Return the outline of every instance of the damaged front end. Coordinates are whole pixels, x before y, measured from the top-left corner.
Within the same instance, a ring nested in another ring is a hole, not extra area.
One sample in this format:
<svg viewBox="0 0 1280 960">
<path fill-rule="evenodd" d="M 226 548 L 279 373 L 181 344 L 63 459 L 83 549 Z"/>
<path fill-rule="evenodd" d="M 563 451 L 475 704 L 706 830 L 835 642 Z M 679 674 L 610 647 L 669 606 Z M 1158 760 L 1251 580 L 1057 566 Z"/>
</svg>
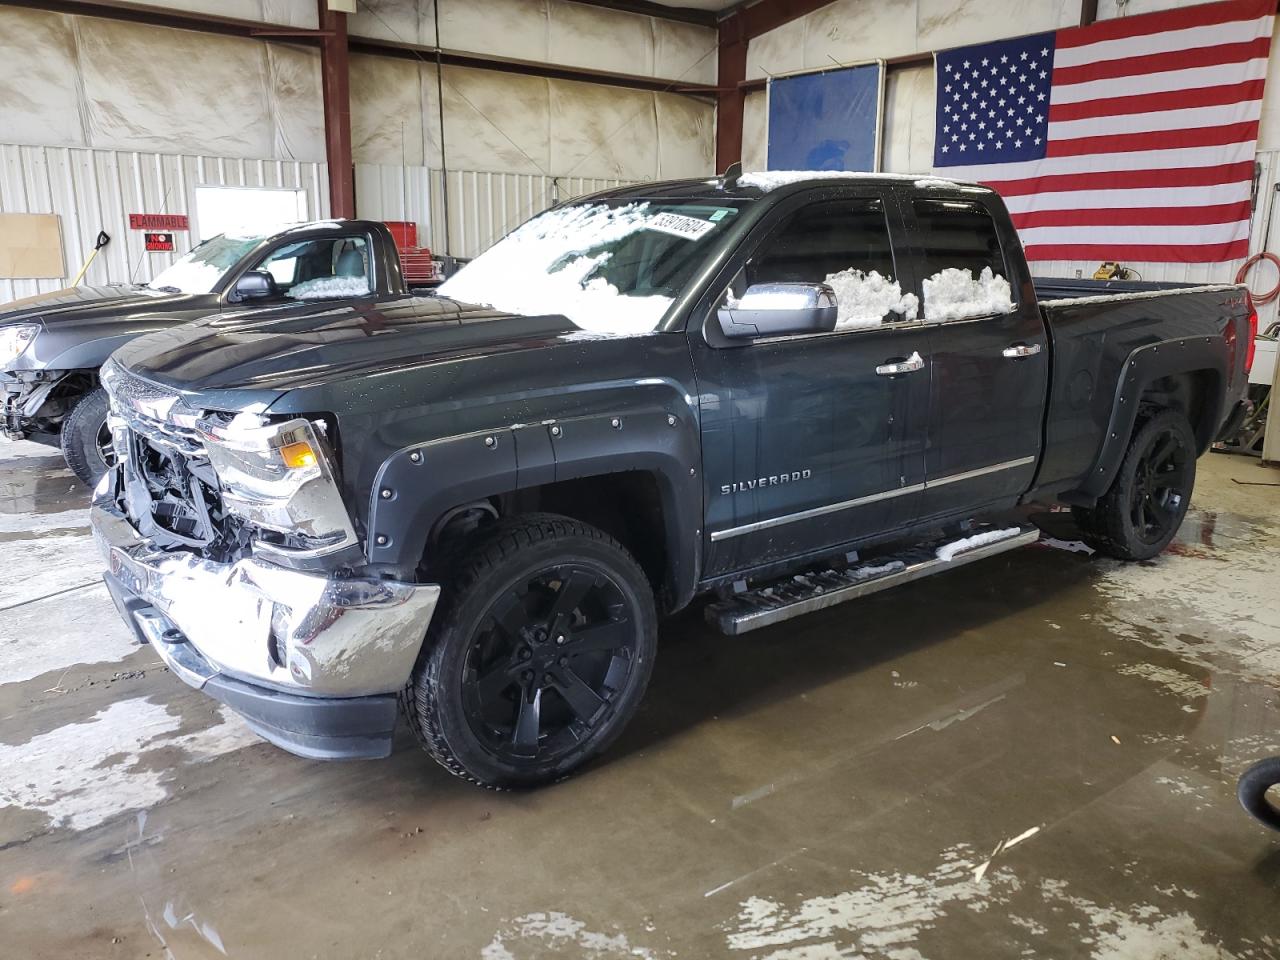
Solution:
<svg viewBox="0 0 1280 960">
<path fill-rule="evenodd" d="M 41 370 L 0 371 L 0 436 L 13 441 L 28 439 L 55 444 L 62 421 L 86 388 L 82 383 L 90 379 L 81 372 Z"/>
<path fill-rule="evenodd" d="M 109 566 L 105 577 L 122 615 L 143 641 L 151 642 L 176 675 L 239 711 L 261 735 L 290 751 L 310 757 L 386 756 L 395 719 L 395 695 L 408 680 L 439 595 L 439 586 L 357 576 L 364 553 L 340 492 L 325 421 L 294 418 L 276 423 L 255 414 L 228 415 L 192 409 L 178 395 L 108 363 L 102 377 L 112 401 L 112 434 L 118 462 L 96 489 L 92 514 L 95 534 Z"/>
</svg>

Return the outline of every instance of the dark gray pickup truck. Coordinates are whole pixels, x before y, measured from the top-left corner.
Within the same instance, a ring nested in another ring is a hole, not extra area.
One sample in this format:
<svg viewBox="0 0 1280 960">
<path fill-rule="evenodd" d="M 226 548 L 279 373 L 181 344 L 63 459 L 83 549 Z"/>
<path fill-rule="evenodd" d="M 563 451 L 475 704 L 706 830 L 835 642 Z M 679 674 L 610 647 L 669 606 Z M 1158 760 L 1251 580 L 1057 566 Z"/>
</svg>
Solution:
<svg viewBox="0 0 1280 960">
<path fill-rule="evenodd" d="M 1142 289 L 1040 301 L 1003 202 L 984 187 L 887 177 L 766 174 L 635 186 L 568 203 L 531 220 L 453 277 L 436 297 L 215 318 L 132 341 L 104 369 L 118 464 L 97 487 L 92 515 L 120 612 L 181 679 L 238 710 L 265 738 L 306 757 L 371 757 L 389 753 L 398 702 L 427 751 L 456 775 L 490 786 L 523 786 L 559 778 L 609 745 L 634 713 L 653 667 L 659 618 L 708 593 L 707 618 L 726 633 L 741 633 L 1036 541 L 1039 532 L 1024 519 L 1032 504 L 1070 504 L 1091 544 L 1117 558 L 1151 558 L 1169 542 L 1189 506 L 1198 458 L 1232 417 L 1244 395 L 1254 313 L 1241 286 Z"/>
<path fill-rule="evenodd" d="M 404 297 L 407 292 L 395 243 L 385 223 L 352 220 L 305 223 L 269 234 L 219 235 L 197 246 L 148 284 L 79 287 L 33 297 L 0 308 L 0 441 L 26 439 L 61 447 L 70 468 L 91 487 L 113 458 L 106 422 L 107 400 L 97 373 L 111 352 L 135 337 L 214 314 L 270 304 L 334 299 L 361 302 Z"/>
</svg>

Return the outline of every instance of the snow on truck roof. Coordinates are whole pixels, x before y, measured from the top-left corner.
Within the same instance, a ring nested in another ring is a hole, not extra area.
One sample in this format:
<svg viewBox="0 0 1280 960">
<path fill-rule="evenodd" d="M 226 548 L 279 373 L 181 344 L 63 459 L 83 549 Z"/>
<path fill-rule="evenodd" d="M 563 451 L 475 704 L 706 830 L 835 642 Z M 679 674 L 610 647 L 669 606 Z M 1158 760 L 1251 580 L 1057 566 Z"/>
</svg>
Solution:
<svg viewBox="0 0 1280 960">
<path fill-rule="evenodd" d="M 579 200 L 599 198 L 662 200 L 704 199 L 709 196 L 708 188 L 713 188 L 717 196 L 751 198 L 785 187 L 808 183 L 849 180 L 871 183 L 884 182 L 906 182 L 924 190 L 960 190 L 964 192 L 990 193 L 991 189 L 974 183 L 923 174 L 881 173 L 819 170 L 815 171 L 762 171 L 743 173 L 728 182 L 724 176 L 702 179 L 641 183 L 606 190 Z"/>
</svg>

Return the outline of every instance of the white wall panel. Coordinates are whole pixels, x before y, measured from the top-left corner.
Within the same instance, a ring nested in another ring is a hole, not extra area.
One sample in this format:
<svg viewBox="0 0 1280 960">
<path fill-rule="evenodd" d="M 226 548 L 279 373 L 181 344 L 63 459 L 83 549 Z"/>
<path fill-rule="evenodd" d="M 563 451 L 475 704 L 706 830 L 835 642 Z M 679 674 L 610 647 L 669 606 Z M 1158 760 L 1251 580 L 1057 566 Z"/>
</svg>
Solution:
<svg viewBox="0 0 1280 960">
<path fill-rule="evenodd" d="M 129 0 L 136 5 L 149 6 L 171 10 L 197 13 L 314 29 L 317 25 L 317 5 L 309 0 Z"/>
<path fill-rule="evenodd" d="M 166 152 L 176 149 L 246 157 L 272 156 L 315 161 L 324 160 L 318 52 L 289 46 L 109 20 L 0 8 L 0 135 L 6 142 Z"/>
<path fill-rule="evenodd" d="M 756 91 L 747 94 L 744 100 L 742 162 L 744 171 L 758 171 L 767 169 L 767 93 L 763 91 Z"/>
<path fill-rule="evenodd" d="M 78 69 L 73 18 L 65 15 L 28 10 L 0 9 L 0 100 L 5 138 L 22 142 L 67 145 L 84 145 L 85 132 L 81 122 L 80 97 L 77 82 Z"/>
<path fill-rule="evenodd" d="M 440 42 L 445 49 L 492 54 L 498 56 L 704 83 L 715 83 L 717 34 L 716 29 L 560 0 L 440 0 Z M 433 0 L 362 0 L 350 24 L 350 34 L 431 46 L 435 43 Z"/>
<path fill-rule="evenodd" d="M 474 257 L 523 221 L 562 200 L 621 185 L 626 181 L 614 179 L 569 177 L 553 178 L 536 175 L 490 173 L 470 170 L 449 170 L 449 241 L 446 245 L 443 210 L 442 175 L 438 169 L 367 164 L 356 165 L 356 185 L 358 213 L 362 218 L 411 221 L 418 225 L 420 241 L 441 255 L 447 250 L 457 257 Z"/>
<path fill-rule="evenodd" d="M 212 185 L 295 188 L 307 191 L 309 215 L 318 219 L 328 216 L 327 175 L 322 164 L 287 161 L 0 144 L 0 212 L 51 213 L 60 215 L 68 276 L 62 280 L 0 280 L 0 303 L 62 288 L 74 277 L 87 256 L 100 229 L 113 238 L 95 260 L 83 282 L 94 284 L 147 281 L 202 238 L 194 204 L 195 186 Z M 191 218 L 191 232 L 175 232 L 175 253 L 146 253 L 143 247 L 143 232 L 128 229 L 128 213 L 188 214 Z"/>
<path fill-rule="evenodd" d="M 925 66 L 895 69 L 888 72 L 886 85 L 884 131 L 882 142 L 882 169 L 887 172 L 927 172 L 932 168 L 935 98 L 933 66 Z"/>
<path fill-rule="evenodd" d="M 457 67 L 444 67 L 446 165 L 451 169 L 488 170 L 531 175 L 580 176 L 635 180 L 708 175 L 712 172 L 715 107 L 709 102 L 679 95 Z M 374 165 L 440 165 L 435 67 L 428 63 L 371 56 L 353 56 L 350 64 L 354 161 Z"/>
</svg>

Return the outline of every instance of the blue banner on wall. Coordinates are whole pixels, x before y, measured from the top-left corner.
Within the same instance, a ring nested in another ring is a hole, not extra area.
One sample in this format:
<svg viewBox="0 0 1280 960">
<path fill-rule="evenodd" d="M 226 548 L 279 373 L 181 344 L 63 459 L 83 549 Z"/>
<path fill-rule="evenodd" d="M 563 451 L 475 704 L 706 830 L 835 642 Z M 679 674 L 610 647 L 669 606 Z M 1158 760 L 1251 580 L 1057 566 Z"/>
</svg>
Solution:
<svg viewBox="0 0 1280 960">
<path fill-rule="evenodd" d="M 876 63 L 770 80 L 768 98 L 768 169 L 773 170 L 827 170 L 872 171 L 876 169 L 877 130 L 880 116 L 881 65 Z"/>
</svg>

